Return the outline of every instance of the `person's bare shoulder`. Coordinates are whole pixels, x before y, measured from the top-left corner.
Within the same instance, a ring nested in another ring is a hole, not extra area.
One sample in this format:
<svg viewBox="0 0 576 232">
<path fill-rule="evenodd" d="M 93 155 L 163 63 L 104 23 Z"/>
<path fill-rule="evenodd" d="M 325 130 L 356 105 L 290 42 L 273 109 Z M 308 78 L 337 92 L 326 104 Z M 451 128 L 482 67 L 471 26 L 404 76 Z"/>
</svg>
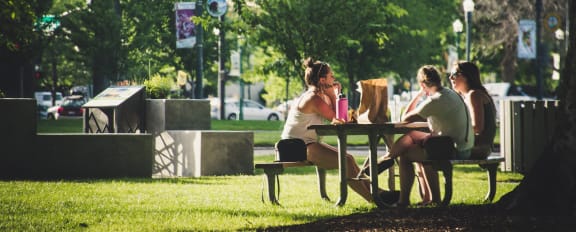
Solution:
<svg viewBox="0 0 576 232">
<path fill-rule="evenodd" d="M 476 90 L 471 90 L 469 96 L 470 94 L 470 99 L 472 102 L 481 103 L 483 104 L 489 101 L 490 100 L 488 95 L 484 94 L 482 91 Z"/>
</svg>

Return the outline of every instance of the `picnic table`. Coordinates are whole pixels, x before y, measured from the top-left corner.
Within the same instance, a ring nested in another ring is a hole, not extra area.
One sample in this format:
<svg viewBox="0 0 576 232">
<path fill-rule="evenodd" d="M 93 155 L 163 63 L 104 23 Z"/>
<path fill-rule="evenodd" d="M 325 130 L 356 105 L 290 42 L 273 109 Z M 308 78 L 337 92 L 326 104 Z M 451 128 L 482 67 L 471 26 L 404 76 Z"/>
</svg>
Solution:
<svg viewBox="0 0 576 232">
<path fill-rule="evenodd" d="M 390 207 L 380 199 L 378 188 L 379 190 L 378 175 L 377 168 L 377 146 L 380 138 L 384 138 L 385 142 L 390 140 L 385 137 L 397 134 L 404 134 L 410 131 L 416 130 L 423 131 L 429 131 L 427 122 L 414 122 L 410 123 L 398 122 L 389 122 L 391 123 L 368 124 L 357 124 L 351 123 L 335 125 L 330 124 L 322 125 L 313 125 L 307 128 L 316 130 L 317 134 L 321 136 L 338 136 L 338 145 L 340 193 L 339 198 L 335 205 L 342 206 L 346 203 L 347 195 L 346 161 L 345 156 L 347 153 L 347 136 L 352 135 L 367 135 L 369 143 L 369 158 L 371 190 L 371 194 L 376 205 L 380 208 Z M 392 144 L 386 144 L 389 146 Z"/>
</svg>

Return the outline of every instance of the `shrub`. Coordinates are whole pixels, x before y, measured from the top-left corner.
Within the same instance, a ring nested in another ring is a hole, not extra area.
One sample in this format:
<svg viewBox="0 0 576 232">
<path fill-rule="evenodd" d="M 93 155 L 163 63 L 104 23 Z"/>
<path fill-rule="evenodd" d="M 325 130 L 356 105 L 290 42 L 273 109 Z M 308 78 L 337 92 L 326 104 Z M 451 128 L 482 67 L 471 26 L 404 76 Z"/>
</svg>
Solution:
<svg viewBox="0 0 576 232">
<path fill-rule="evenodd" d="M 144 83 L 148 97 L 154 99 L 159 99 L 166 98 L 169 96 L 171 88 L 176 83 L 171 78 L 167 77 L 160 76 L 159 74 L 154 74 L 149 80 L 145 80 Z"/>
</svg>

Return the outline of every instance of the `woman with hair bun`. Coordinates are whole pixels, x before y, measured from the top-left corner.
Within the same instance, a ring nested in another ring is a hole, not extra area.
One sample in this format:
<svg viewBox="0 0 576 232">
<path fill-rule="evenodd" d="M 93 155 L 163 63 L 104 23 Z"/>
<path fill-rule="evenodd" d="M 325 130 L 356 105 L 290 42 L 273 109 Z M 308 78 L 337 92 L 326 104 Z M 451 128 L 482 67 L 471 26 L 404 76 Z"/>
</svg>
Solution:
<svg viewBox="0 0 576 232">
<path fill-rule="evenodd" d="M 315 130 L 309 130 L 308 126 L 322 124 L 326 121 L 336 124 L 346 123 L 336 118 L 336 112 L 335 110 L 337 97 L 336 94 L 341 91 L 341 86 L 335 79 L 330 65 L 324 62 L 318 61 L 309 58 L 304 61 L 305 69 L 305 81 L 308 89 L 294 102 L 288 113 L 281 137 L 283 139 L 298 138 L 303 140 L 307 146 L 307 160 L 324 169 L 334 169 L 338 168 L 338 151 L 336 147 L 326 144 L 320 140 Z M 360 170 L 353 156 L 347 153 L 346 158 L 346 176 L 351 180 L 347 183 L 352 189 L 362 197 L 369 202 L 373 202 L 370 190 L 369 180 L 355 179 Z"/>
</svg>

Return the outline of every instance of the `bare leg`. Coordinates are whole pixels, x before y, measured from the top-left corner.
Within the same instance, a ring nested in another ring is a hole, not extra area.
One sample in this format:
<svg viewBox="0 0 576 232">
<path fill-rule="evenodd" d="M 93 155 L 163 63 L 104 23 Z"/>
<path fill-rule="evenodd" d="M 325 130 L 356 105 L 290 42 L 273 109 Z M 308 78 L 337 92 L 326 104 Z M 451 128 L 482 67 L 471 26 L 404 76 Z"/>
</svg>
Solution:
<svg viewBox="0 0 576 232">
<path fill-rule="evenodd" d="M 403 157 L 402 156 L 399 160 L 399 164 L 400 186 L 400 195 L 398 203 L 398 205 L 409 205 L 410 203 L 410 194 L 414 179 L 414 169 L 413 165 L 411 161 L 407 160 Z"/>
<path fill-rule="evenodd" d="M 432 199 L 431 193 L 430 191 L 429 184 L 425 175 L 425 170 L 423 164 L 419 163 L 416 163 L 417 175 L 418 176 L 420 192 L 422 200 L 422 203 L 429 203 Z"/>
<path fill-rule="evenodd" d="M 418 161 L 424 160 L 425 156 L 424 150 L 418 145 L 415 144 L 404 149 L 406 152 L 401 155 L 400 160 L 400 194 L 399 205 L 408 205 L 410 202 L 410 195 L 414 180 L 415 176 L 413 162 Z"/>
<path fill-rule="evenodd" d="M 416 145 L 417 145 L 418 147 L 422 140 L 429 136 L 429 133 L 417 131 L 412 131 L 400 137 L 394 144 L 391 148 L 389 153 L 389 157 L 391 158 L 395 158 L 407 152 L 407 150 Z"/>
<path fill-rule="evenodd" d="M 322 168 L 329 169 L 338 169 L 338 152 L 336 148 L 326 144 L 320 143 L 315 143 L 307 146 L 308 151 L 308 155 L 307 157 L 309 161 Z M 347 171 L 346 176 L 349 178 L 348 184 L 352 190 L 359 194 L 362 197 L 369 202 L 373 202 L 373 200 L 370 191 L 370 182 L 367 180 L 350 180 L 351 179 L 356 177 L 360 170 L 353 156 L 347 153 L 346 157 L 346 161 L 347 165 L 346 169 Z"/>
<path fill-rule="evenodd" d="M 422 165 L 424 174 L 429 192 L 432 197 L 431 202 L 436 203 L 440 203 L 441 201 L 438 173 L 435 171 L 431 165 Z"/>
</svg>

